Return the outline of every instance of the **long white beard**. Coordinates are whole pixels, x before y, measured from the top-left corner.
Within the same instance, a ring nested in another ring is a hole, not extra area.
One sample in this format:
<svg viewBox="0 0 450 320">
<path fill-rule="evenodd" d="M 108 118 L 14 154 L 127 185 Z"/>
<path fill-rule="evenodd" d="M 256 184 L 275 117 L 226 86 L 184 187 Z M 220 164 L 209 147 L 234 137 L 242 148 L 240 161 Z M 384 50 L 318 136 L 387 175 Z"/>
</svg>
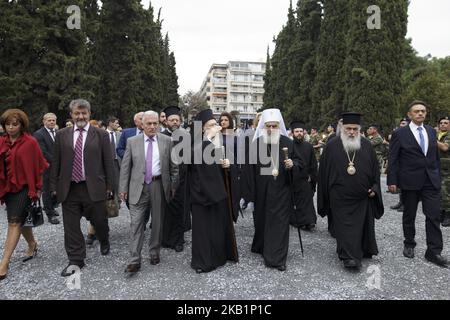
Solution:
<svg viewBox="0 0 450 320">
<path fill-rule="evenodd" d="M 263 139 L 263 142 L 266 144 L 278 144 L 280 139 L 280 131 L 278 130 L 272 130 L 270 135 L 269 136 L 266 130 L 264 130 L 262 135 Z"/>
<path fill-rule="evenodd" d="M 358 134 L 356 137 L 352 138 L 348 137 L 342 129 L 340 135 L 344 148 L 344 150 L 348 152 L 352 152 L 357 151 L 361 149 L 361 136 L 358 132 Z"/>
</svg>

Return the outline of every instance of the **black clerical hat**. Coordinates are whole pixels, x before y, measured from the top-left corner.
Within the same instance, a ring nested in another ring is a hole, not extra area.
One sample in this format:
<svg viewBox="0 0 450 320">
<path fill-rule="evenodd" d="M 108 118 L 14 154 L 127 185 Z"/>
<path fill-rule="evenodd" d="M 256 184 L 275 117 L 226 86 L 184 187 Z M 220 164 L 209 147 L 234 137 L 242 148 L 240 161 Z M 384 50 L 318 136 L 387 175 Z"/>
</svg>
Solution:
<svg viewBox="0 0 450 320">
<path fill-rule="evenodd" d="M 443 120 L 450 120 L 450 117 L 446 116 L 442 117 L 441 117 L 438 122 L 439 123 Z"/>
<path fill-rule="evenodd" d="M 215 118 L 211 109 L 207 109 L 203 110 L 197 114 L 196 121 L 201 121 L 203 125 L 210 120 L 215 119 Z"/>
<path fill-rule="evenodd" d="M 291 122 L 290 127 L 291 130 L 294 130 L 298 128 L 304 129 L 306 124 L 301 121 L 295 120 Z"/>
<path fill-rule="evenodd" d="M 361 119 L 362 115 L 360 113 L 350 112 L 346 112 L 348 113 L 343 113 L 341 116 L 343 120 L 343 125 L 350 124 L 356 124 L 360 125 L 361 123 Z"/>
<path fill-rule="evenodd" d="M 162 110 L 166 115 L 166 119 L 167 118 L 172 115 L 176 115 L 181 116 L 181 109 L 179 107 L 173 106 L 169 106 Z"/>
</svg>

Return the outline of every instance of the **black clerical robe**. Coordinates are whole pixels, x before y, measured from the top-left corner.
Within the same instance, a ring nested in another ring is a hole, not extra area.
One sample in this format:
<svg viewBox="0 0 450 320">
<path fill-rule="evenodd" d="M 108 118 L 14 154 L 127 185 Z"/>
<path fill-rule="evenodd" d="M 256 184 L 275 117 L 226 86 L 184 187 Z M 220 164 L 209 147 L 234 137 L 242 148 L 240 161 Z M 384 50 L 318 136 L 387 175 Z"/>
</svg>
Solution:
<svg viewBox="0 0 450 320">
<path fill-rule="evenodd" d="M 191 226 L 190 211 L 185 209 L 184 201 L 185 203 L 186 173 L 186 164 L 182 163 L 179 166 L 179 176 L 178 180 L 179 182 L 173 198 L 168 202 L 166 204 L 163 226 L 162 242 L 162 246 L 168 248 L 174 248 L 177 246 L 184 244 L 184 231 L 190 230 Z M 172 137 L 172 132 L 167 129 L 161 132 L 163 134 Z M 187 139 L 190 135 L 186 132 L 180 139 Z M 181 140 L 174 141 L 174 145 L 176 145 L 182 141 Z"/>
<path fill-rule="evenodd" d="M 224 171 L 220 164 L 206 164 L 204 161 L 200 164 L 193 164 L 188 166 L 188 172 L 187 179 L 189 194 L 189 204 L 192 215 L 192 256 L 191 265 L 195 270 L 200 269 L 206 272 L 213 270 L 218 267 L 225 264 L 227 260 L 237 261 L 237 256 L 236 239 L 234 233 L 233 225 L 228 204 L 228 197 L 224 181 Z M 202 145 L 202 151 L 213 143 L 208 141 L 204 141 Z"/>
<path fill-rule="evenodd" d="M 302 164 L 303 170 L 293 170 L 293 194 L 295 209 L 292 214 L 290 220 L 291 225 L 298 227 L 302 226 L 315 225 L 317 220 L 316 213 L 314 206 L 313 196 L 316 189 L 317 179 L 317 162 L 315 156 L 313 147 L 310 143 L 302 141 L 303 140 L 294 139 L 293 148 L 294 146 L 294 159 L 298 159 Z"/>
<path fill-rule="evenodd" d="M 374 218 L 380 219 L 384 211 L 380 186 L 380 176 L 378 164 L 375 152 L 369 141 L 361 137 L 361 149 L 357 151 L 354 160 L 356 175 L 349 175 L 347 171 L 349 160 L 341 139 L 337 137 L 330 141 L 326 146 L 320 160 L 319 170 L 317 206 L 319 214 L 323 217 L 332 212 L 333 216 L 333 227 L 337 243 L 337 252 L 341 260 L 353 259 L 360 264 L 363 257 L 369 257 L 378 254 L 375 232 L 375 225 Z M 368 198 L 368 192 L 369 188 L 376 193 L 375 198 Z M 354 153 L 349 153 L 351 159 Z"/>
<path fill-rule="evenodd" d="M 254 202 L 254 219 L 255 231 L 251 251 L 262 255 L 267 267 L 278 267 L 285 266 L 288 252 L 289 238 L 289 220 L 293 210 L 293 202 L 291 189 L 292 171 L 300 169 L 300 164 L 297 160 L 293 159 L 293 148 L 292 141 L 285 136 L 281 136 L 279 144 L 274 146 L 279 158 L 278 175 L 275 179 L 270 173 L 272 170 L 269 171 L 269 175 L 261 175 L 261 168 L 271 168 L 270 161 L 266 163 L 260 158 L 259 149 L 260 147 L 264 148 L 263 152 L 274 159 L 276 158 L 272 154 L 271 145 L 264 144 L 261 137 L 251 144 L 250 153 L 256 155 L 256 164 L 252 164 L 246 165 L 243 174 L 246 175 L 247 186 L 244 197 L 246 200 Z M 290 170 L 285 169 L 284 161 L 285 157 L 282 148 L 288 147 L 289 156 L 294 162 L 294 167 Z"/>
</svg>

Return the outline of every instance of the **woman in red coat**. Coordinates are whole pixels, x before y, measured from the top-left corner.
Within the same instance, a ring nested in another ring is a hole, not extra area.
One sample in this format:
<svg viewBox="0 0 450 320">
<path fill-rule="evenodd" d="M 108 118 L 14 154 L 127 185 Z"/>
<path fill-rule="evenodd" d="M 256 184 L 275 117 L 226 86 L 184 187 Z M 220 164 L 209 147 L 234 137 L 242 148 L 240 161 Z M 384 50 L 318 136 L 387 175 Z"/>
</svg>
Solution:
<svg viewBox="0 0 450 320">
<path fill-rule="evenodd" d="M 22 111 L 18 109 L 9 109 L 2 114 L 0 118 L 0 124 L 4 128 L 6 135 L 0 137 L 0 202 L 6 204 L 7 217 L 8 223 L 7 237 L 5 243 L 3 257 L 0 263 L 0 280 L 6 279 L 10 259 L 22 234 L 28 244 L 28 250 L 27 254 L 23 259 L 24 262 L 33 258 L 37 252 L 37 243 L 30 227 L 22 227 L 27 215 L 27 208 L 32 202 L 40 199 L 42 184 L 42 174 L 48 165 L 36 140 L 28 132 L 29 121 L 27 115 Z"/>
</svg>

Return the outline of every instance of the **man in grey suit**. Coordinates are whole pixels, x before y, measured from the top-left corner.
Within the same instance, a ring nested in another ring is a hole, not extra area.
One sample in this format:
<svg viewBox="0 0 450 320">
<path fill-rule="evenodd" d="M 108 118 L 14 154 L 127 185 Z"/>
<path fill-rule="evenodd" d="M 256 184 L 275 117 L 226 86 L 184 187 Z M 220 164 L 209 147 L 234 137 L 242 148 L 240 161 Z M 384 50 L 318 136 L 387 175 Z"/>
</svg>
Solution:
<svg viewBox="0 0 450 320">
<path fill-rule="evenodd" d="M 144 213 L 147 207 L 151 206 L 152 222 L 151 236 L 149 245 L 150 255 L 150 264 L 155 265 L 160 262 L 160 252 L 165 205 L 172 197 L 177 184 L 178 168 L 171 158 L 172 142 L 169 137 L 158 133 L 159 115 L 153 111 L 146 111 L 143 117 L 144 134 L 135 136 L 128 139 L 126 150 L 121 165 L 119 189 L 122 200 L 128 200 L 130 205 L 131 233 L 131 240 L 130 247 L 131 259 L 125 271 L 132 274 L 140 270 L 141 262 L 141 253 L 144 237 Z"/>
<path fill-rule="evenodd" d="M 54 156 L 51 169 L 50 182 L 50 191 L 62 205 L 65 243 L 65 247 L 69 260 L 69 265 L 62 271 L 61 276 L 71 276 L 74 265 L 83 269 L 86 256 L 86 248 L 80 226 L 80 217 L 85 216 L 95 228 L 97 236 L 100 242 L 100 250 L 102 255 L 106 255 L 110 252 L 109 235 L 109 228 L 106 213 L 105 201 L 112 191 L 113 169 L 113 162 L 110 141 L 106 131 L 90 125 L 89 121 L 91 113 L 91 107 L 88 101 L 80 99 L 70 102 L 70 112 L 75 125 L 58 131 L 55 139 Z"/>
</svg>

